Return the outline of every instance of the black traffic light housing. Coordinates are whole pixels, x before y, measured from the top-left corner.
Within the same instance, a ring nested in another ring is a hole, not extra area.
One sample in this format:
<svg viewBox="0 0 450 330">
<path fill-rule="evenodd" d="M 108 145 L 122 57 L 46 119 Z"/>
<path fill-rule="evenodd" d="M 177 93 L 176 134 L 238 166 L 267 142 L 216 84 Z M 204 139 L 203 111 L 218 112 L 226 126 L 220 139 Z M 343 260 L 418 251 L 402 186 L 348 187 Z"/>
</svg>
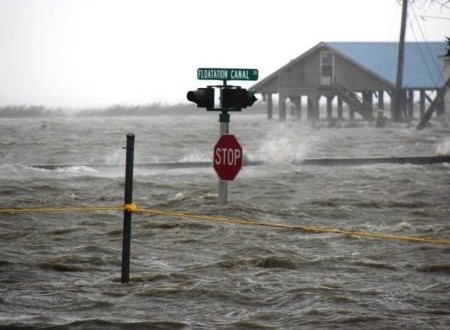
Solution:
<svg viewBox="0 0 450 330">
<path fill-rule="evenodd" d="M 194 91 L 189 91 L 187 94 L 187 99 L 192 102 L 196 103 L 198 108 L 205 108 L 210 111 L 241 111 L 242 108 L 246 108 L 254 104 L 257 99 L 254 91 L 249 91 L 239 86 L 224 85 L 222 86 L 208 86 L 205 88 L 199 88 Z M 214 88 L 220 88 L 220 96 L 221 102 L 219 108 L 215 108 L 214 92 Z"/>
<path fill-rule="evenodd" d="M 187 99 L 192 102 L 196 103 L 198 108 L 202 108 L 213 109 L 214 107 L 214 90 L 213 88 L 208 86 L 207 88 L 199 88 L 195 91 L 189 91 L 187 94 Z"/>
<path fill-rule="evenodd" d="M 226 87 L 221 90 L 221 97 L 222 107 L 231 110 L 238 111 L 242 109 L 252 105 L 257 99 L 255 96 L 255 92 L 245 89 L 238 87 Z"/>
</svg>

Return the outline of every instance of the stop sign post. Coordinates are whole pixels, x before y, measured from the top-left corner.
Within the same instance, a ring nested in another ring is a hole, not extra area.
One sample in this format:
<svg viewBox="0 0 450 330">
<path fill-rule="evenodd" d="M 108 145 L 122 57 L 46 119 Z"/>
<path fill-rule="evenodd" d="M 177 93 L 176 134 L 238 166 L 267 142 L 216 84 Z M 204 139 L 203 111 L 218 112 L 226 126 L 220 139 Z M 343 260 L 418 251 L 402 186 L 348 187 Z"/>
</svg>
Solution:
<svg viewBox="0 0 450 330">
<path fill-rule="evenodd" d="M 227 80 L 258 80 L 258 69 L 246 69 L 202 68 L 197 69 L 197 78 L 201 80 L 223 80 L 223 85 L 208 86 L 207 88 L 199 88 L 195 91 L 189 91 L 187 94 L 187 99 L 197 104 L 197 107 L 205 108 L 210 111 L 220 111 L 219 117 L 220 127 L 220 137 L 214 148 L 213 161 L 213 166 L 219 177 L 218 188 L 218 199 L 219 205 L 227 205 L 228 191 L 227 187 L 228 181 L 232 181 L 236 177 L 242 166 L 243 153 L 242 148 L 234 135 L 229 134 L 229 124 L 230 118 L 229 111 L 239 111 L 252 105 L 256 101 L 255 92 L 236 86 L 227 85 Z M 214 88 L 220 88 L 220 104 L 217 109 L 214 105 Z"/>
<path fill-rule="evenodd" d="M 224 181 L 232 181 L 236 177 L 242 166 L 242 161 L 243 155 L 242 148 L 235 136 L 231 134 L 223 134 L 219 139 L 216 144 L 214 148 L 213 163 L 214 168 L 220 179 Z"/>
</svg>

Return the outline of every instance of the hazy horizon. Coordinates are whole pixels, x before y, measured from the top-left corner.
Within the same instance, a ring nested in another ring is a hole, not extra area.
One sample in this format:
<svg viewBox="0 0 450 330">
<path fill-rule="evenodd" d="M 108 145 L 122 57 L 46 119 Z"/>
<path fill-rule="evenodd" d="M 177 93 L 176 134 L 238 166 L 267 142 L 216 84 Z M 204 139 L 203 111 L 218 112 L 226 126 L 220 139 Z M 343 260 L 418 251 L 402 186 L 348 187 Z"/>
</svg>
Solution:
<svg viewBox="0 0 450 330">
<path fill-rule="evenodd" d="M 230 0 L 225 7 L 219 2 L 200 0 L 193 3 L 179 0 L 156 2 L 141 0 L 0 0 L 0 106 L 27 104 L 36 104 L 51 107 L 75 108 L 105 107 L 117 104 L 177 104 L 185 102 L 186 92 L 213 82 L 197 80 L 196 70 L 200 67 L 258 68 L 260 80 L 322 41 L 397 41 L 399 37 L 401 4 L 395 0 L 364 1 L 348 0 L 341 2 L 326 0 L 317 2 L 285 0 L 278 1 Z M 444 41 L 450 26 L 450 8 L 433 3 L 429 0 L 422 0 L 410 5 L 406 37 L 407 41 Z M 244 88 L 251 86 L 252 82 L 241 82 Z"/>
</svg>

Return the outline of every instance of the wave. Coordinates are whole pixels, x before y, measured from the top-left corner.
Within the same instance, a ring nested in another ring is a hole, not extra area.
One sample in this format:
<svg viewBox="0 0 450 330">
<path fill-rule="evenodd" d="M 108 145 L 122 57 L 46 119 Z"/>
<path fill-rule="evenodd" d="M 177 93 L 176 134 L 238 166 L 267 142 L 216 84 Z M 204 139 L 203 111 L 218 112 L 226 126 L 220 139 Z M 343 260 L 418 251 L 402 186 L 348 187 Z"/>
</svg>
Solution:
<svg viewBox="0 0 450 330">
<path fill-rule="evenodd" d="M 158 321 L 150 322 L 152 321 L 140 322 L 115 322 L 98 319 L 91 319 L 87 320 L 80 320 L 58 325 L 42 325 L 37 328 L 43 330 L 49 329 L 54 330 L 80 330 L 84 329 L 99 330 L 142 330 L 146 329 L 163 330 L 176 330 L 188 328 L 188 324 L 182 322 L 170 321 Z M 36 326 L 30 326 L 19 324 L 9 324 L 1 325 L 0 323 L 0 329 L 15 330 L 15 329 L 28 330 L 36 329 Z"/>
<path fill-rule="evenodd" d="M 437 145 L 436 150 L 436 155 L 443 156 L 450 156 L 450 137 L 439 144 Z"/>
<path fill-rule="evenodd" d="M 95 165 L 76 165 L 54 164 L 33 164 L 29 165 L 17 164 L 5 164 L 0 166 L 0 172 L 11 172 L 13 173 L 30 171 L 45 172 L 49 172 L 54 171 L 64 173 L 64 172 L 69 173 L 76 173 L 87 172 L 94 173 L 98 172 Z"/>
<path fill-rule="evenodd" d="M 279 256 L 267 256 L 265 257 L 260 257 L 240 258 L 221 261 L 217 264 L 224 268 L 265 268 L 269 269 L 273 268 L 286 269 L 297 269 L 301 266 L 296 262 L 288 258 Z"/>
<path fill-rule="evenodd" d="M 68 173 L 98 173 L 99 171 L 95 168 L 91 166 L 81 165 L 75 165 L 73 166 L 63 167 L 59 167 L 55 169 L 57 172 Z"/>
<path fill-rule="evenodd" d="M 447 275 L 450 275 L 450 264 L 425 264 L 427 265 L 423 265 L 417 268 L 418 271 L 424 272 L 435 273 L 439 273 Z"/>
<path fill-rule="evenodd" d="M 450 156 L 444 156 L 398 157 L 372 158 L 319 158 L 307 159 L 287 157 L 275 157 L 277 163 L 287 163 L 291 165 L 304 166 L 312 165 L 327 166 L 356 166 L 367 165 L 390 164 L 397 164 L 402 165 L 406 164 L 421 165 L 445 163 L 450 163 Z M 61 173 L 98 173 L 107 169 L 123 169 L 126 165 L 120 164 L 103 163 L 105 164 L 38 164 L 24 165 L 10 164 L 0 165 L 0 172 L 17 172 L 29 169 L 42 172 L 51 171 L 55 171 Z M 134 163 L 134 168 L 145 169 L 183 169 L 212 167 L 212 160 L 204 160 L 203 156 L 196 155 L 193 155 L 182 158 L 180 161 L 168 162 Z M 274 161 L 263 161 L 256 158 L 252 158 L 244 157 L 243 166 L 253 166 L 274 164 Z"/>
</svg>

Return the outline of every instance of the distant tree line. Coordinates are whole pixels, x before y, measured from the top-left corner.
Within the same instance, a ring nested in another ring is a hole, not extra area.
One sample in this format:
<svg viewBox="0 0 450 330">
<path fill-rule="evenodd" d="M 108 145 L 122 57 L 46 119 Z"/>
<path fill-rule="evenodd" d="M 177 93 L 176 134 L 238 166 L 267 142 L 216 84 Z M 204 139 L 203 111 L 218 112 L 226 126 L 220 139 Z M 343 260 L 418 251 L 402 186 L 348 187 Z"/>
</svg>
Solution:
<svg viewBox="0 0 450 330">
<path fill-rule="evenodd" d="M 60 108 L 53 109 L 38 105 L 21 105 L 17 106 L 8 106 L 0 107 L 0 117 L 8 117 L 12 118 L 17 117 L 49 117 L 60 116 L 63 114 L 63 110 Z"/>
<path fill-rule="evenodd" d="M 182 103 L 171 105 L 156 103 L 142 105 L 115 105 L 104 108 L 89 108 L 76 110 L 72 110 L 60 108 L 52 108 L 39 105 L 30 105 L 8 106 L 0 107 L 0 118 L 45 117 L 78 116 L 141 116 L 164 115 L 199 115 L 207 113 L 204 109 L 197 108 L 195 104 L 187 103 Z M 248 114 L 265 113 L 266 109 L 263 103 L 258 102 L 250 108 L 241 111 Z"/>
<path fill-rule="evenodd" d="M 192 104 L 163 105 L 159 103 L 152 103 L 154 104 L 140 105 L 115 105 L 104 108 L 90 108 L 74 110 L 59 108 L 52 108 L 39 105 L 17 105 L 0 107 L 0 117 L 7 118 L 38 117 L 56 117 L 72 115 L 73 116 L 139 116 L 160 115 L 183 114 L 199 114 L 200 109 L 198 109 Z"/>
<path fill-rule="evenodd" d="M 151 103 L 153 104 L 139 105 L 115 105 L 105 108 L 92 108 L 79 111 L 77 114 L 83 116 L 136 116 L 159 115 L 177 114 L 182 113 L 190 114 L 196 109 L 194 105 L 188 104 L 163 105 L 159 103 Z"/>
</svg>

